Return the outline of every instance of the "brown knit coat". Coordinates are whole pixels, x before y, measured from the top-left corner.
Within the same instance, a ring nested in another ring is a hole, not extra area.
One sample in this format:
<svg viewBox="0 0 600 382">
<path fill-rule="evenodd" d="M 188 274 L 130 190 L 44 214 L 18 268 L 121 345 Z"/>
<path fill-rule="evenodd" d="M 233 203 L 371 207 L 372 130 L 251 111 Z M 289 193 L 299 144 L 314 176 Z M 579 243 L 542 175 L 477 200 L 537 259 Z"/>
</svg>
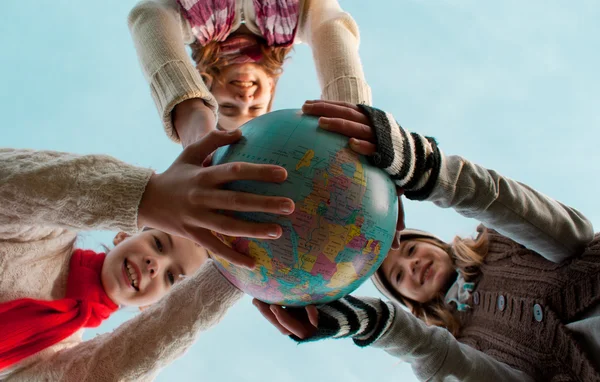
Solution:
<svg viewBox="0 0 600 382">
<path fill-rule="evenodd" d="M 539 381 L 600 381 L 600 375 L 564 324 L 575 320 L 589 308 L 600 302 L 600 234 L 597 234 L 581 255 L 559 264 L 550 261 L 495 231 L 489 230 L 489 250 L 476 287 L 471 297 L 472 309 L 460 315 L 461 329 L 457 339 L 515 368 L 524 371 Z M 485 229 L 482 225 L 479 230 Z"/>
</svg>

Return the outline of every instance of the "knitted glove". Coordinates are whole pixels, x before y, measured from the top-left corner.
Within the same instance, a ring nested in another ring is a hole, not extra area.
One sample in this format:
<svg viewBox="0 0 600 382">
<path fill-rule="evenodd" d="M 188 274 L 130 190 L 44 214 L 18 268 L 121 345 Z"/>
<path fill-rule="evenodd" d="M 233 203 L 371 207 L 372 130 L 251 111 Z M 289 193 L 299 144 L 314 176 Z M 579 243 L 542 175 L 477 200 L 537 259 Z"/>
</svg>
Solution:
<svg viewBox="0 0 600 382">
<path fill-rule="evenodd" d="M 442 157 L 434 138 L 426 137 L 416 133 L 409 133 L 396 122 L 392 115 L 381 110 L 361 104 L 358 105 L 369 118 L 375 135 L 377 150 L 369 159 L 374 165 L 385 170 L 392 178 L 398 186 L 405 190 L 404 194 L 407 198 L 415 200 L 425 200 L 431 193 L 437 180 L 440 170 Z"/>
<path fill-rule="evenodd" d="M 298 342 L 309 342 L 329 338 L 346 338 L 351 337 L 357 346 L 364 347 L 370 345 L 381 337 L 387 330 L 393 321 L 395 314 L 395 310 L 392 304 L 381 300 L 377 298 L 347 296 L 335 301 L 318 307 L 319 315 L 319 319 L 317 331 L 312 337 L 305 339 L 301 339 L 293 335 L 290 337 Z"/>
</svg>

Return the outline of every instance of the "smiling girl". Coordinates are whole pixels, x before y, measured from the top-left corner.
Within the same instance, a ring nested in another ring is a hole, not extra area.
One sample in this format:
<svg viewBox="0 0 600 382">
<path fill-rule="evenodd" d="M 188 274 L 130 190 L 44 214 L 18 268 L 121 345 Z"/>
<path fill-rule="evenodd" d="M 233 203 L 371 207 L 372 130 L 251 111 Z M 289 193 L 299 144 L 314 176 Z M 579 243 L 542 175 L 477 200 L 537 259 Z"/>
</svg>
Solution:
<svg viewBox="0 0 600 382">
<path fill-rule="evenodd" d="M 375 285 L 391 302 L 366 297 L 358 298 L 350 296 L 324 306 L 307 308 L 308 317 L 301 311 L 289 310 L 255 301 L 262 314 L 285 334 L 295 334 L 295 340 L 351 337 L 357 345 L 379 348 L 411 364 L 415 375 L 422 381 L 600 381 L 600 235 L 594 233 L 591 223 L 579 212 L 523 184 L 477 165 L 459 156 L 445 156 L 432 138 L 409 132 L 398 125 L 390 114 L 365 106 L 318 101 L 305 104 L 303 111 L 320 116 L 321 127 L 350 136 L 350 148 L 361 154 L 368 155 L 374 164 L 386 170 L 409 199 L 429 201 L 483 222 L 475 239 L 457 237 L 449 244 L 430 233 L 416 230 L 401 231 L 399 248 L 391 250 L 373 278 Z"/>
<path fill-rule="evenodd" d="M 323 99 L 371 104 L 371 92 L 365 78 L 358 52 L 359 32 L 357 24 L 349 14 L 343 11 L 337 0 L 279 0 L 267 1 L 245 0 L 145 0 L 135 6 L 129 14 L 129 25 L 140 63 L 168 136 L 176 142 L 181 141 L 184 147 L 215 127 L 215 118 L 218 110 L 218 124 L 221 129 L 228 130 L 236 128 L 251 119 L 271 110 L 278 78 L 282 72 L 282 66 L 294 43 L 306 43 L 311 47 Z M 189 44 L 196 67 L 192 63 L 185 48 Z"/>
<path fill-rule="evenodd" d="M 281 236 L 281 227 L 244 222 L 216 213 L 217 209 L 242 210 L 286 214 L 293 212 L 293 202 L 285 198 L 236 193 L 220 189 L 220 185 L 235 180 L 253 180 L 278 183 L 285 180 L 287 173 L 279 166 L 235 163 L 223 166 L 202 167 L 203 160 L 218 147 L 235 142 L 241 137 L 240 132 L 228 133 L 214 131 L 193 145 L 189 146 L 165 172 L 156 175 L 151 169 L 135 167 L 104 155 L 78 155 L 49 151 L 0 149 L 0 325 L 0 378 L 12 381 L 49 381 L 148 380 L 192 345 L 200 333 L 217 323 L 242 294 L 221 275 L 208 257 L 206 248 L 247 267 L 253 263 L 220 242 L 210 231 L 268 239 Z M 97 327 L 121 306 L 146 307 L 141 313 L 111 332 L 83 342 L 82 333 L 86 327 Z M 75 247 L 78 231 L 91 229 L 121 231 L 114 239 L 115 247 L 105 254 Z M 155 227 L 138 233 L 141 226 Z"/>
</svg>

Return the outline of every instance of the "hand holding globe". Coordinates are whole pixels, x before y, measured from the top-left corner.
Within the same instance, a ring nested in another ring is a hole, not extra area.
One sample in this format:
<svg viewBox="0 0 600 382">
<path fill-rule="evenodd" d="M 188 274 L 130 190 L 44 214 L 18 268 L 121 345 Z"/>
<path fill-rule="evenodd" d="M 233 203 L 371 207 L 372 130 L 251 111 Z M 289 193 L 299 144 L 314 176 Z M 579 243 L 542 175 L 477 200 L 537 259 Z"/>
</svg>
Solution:
<svg viewBox="0 0 600 382">
<path fill-rule="evenodd" d="M 366 159 L 349 149 L 345 136 L 318 128 L 318 118 L 301 113 L 297 110 L 281 110 L 256 118 L 241 128 L 243 136 L 238 143 L 218 149 L 212 158 L 215 165 L 239 161 L 279 165 L 288 171 L 288 179 L 280 184 L 267 184 L 255 181 L 237 181 L 226 185 L 230 190 L 288 197 L 294 201 L 296 208 L 293 214 L 284 217 L 265 213 L 235 212 L 235 216 L 252 222 L 277 223 L 283 228 L 283 235 L 275 241 L 222 235 L 216 235 L 232 248 L 253 258 L 258 266 L 253 270 L 243 269 L 217 257 L 218 268 L 237 287 L 264 302 L 290 306 L 301 306 L 333 301 L 353 291 L 377 269 L 390 249 L 394 237 L 398 211 L 398 200 L 394 184 L 386 173 L 368 163 Z"/>
</svg>

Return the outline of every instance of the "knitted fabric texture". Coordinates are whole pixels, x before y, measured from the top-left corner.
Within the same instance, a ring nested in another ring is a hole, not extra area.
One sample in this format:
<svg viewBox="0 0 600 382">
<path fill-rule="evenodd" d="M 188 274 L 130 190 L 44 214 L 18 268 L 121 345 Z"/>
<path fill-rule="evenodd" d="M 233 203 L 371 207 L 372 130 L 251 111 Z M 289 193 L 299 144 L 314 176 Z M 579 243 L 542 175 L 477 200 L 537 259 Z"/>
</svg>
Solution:
<svg viewBox="0 0 600 382">
<path fill-rule="evenodd" d="M 0 331 L 2 338 L 0 345 L 0 370 L 10 366 L 29 356 L 53 345 L 72 335 L 81 328 L 88 327 L 97 327 L 115 311 L 118 307 L 107 295 L 102 285 L 100 276 L 105 254 L 98 254 L 92 251 L 76 250 L 71 256 L 69 274 L 65 299 L 50 301 L 26 298 L 10 301 L 0 304 Z"/>
<path fill-rule="evenodd" d="M 190 23 L 192 32 L 199 42 L 204 45 L 211 41 L 225 41 L 232 32 L 232 28 L 236 15 L 236 0 L 178 0 L 184 15 Z M 253 0 L 257 25 L 268 46 L 292 46 L 298 26 L 299 16 L 299 0 L 277 0 L 269 1 Z"/>
<path fill-rule="evenodd" d="M 478 293 L 478 304 L 470 304 L 473 308 L 458 314 L 462 328 L 457 339 L 519 370 L 526 372 L 537 380 L 550 381 L 600 381 L 600 376 L 564 324 L 577 318 L 577 316 L 600 302 L 600 235 L 596 235 L 581 255 L 559 264 L 551 262 L 534 252 L 494 231 L 489 230 L 489 252 L 481 269 L 481 275 L 473 293 Z M 479 231 L 486 229 L 480 225 Z"/>
<path fill-rule="evenodd" d="M 339 300 L 318 307 L 319 315 L 319 319 L 317 331 L 312 337 L 303 340 L 295 336 L 290 337 L 298 342 L 310 342 L 328 338 L 346 338 L 351 337 L 358 346 L 364 347 L 371 344 L 381 337 L 386 331 L 394 320 L 394 307 L 390 304 L 376 298 L 347 296 Z"/>
<path fill-rule="evenodd" d="M 434 139 L 430 137 L 426 137 L 416 133 L 409 133 L 396 122 L 392 115 L 381 110 L 364 105 L 358 105 L 369 118 L 376 138 L 377 152 L 368 158 L 374 165 L 385 170 L 392 178 L 398 186 L 404 189 L 404 195 L 408 198 L 414 200 L 424 200 L 431 194 L 439 175 L 442 157 Z"/>
</svg>

